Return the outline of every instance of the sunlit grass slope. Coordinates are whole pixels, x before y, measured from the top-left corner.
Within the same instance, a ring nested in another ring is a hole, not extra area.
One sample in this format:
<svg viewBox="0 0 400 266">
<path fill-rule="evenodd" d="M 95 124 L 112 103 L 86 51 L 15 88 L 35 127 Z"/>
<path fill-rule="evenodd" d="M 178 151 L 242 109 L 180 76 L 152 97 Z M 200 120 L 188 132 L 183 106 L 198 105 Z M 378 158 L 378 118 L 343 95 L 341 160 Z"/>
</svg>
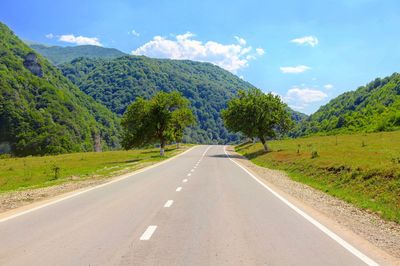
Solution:
<svg viewBox="0 0 400 266">
<path fill-rule="evenodd" d="M 236 147 L 237 151 L 250 159 L 258 165 L 287 171 L 292 179 L 309 185 L 352 203 L 362 208 L 371 210 L 390 220 L 400 223 L 400 131 L 379 133 L 331 136 L 321 136 L 275 141 L 270 142 L 271 152 L 264 153 L 261 144 L 243 144 Z"/>
<path fill-rule="evenodd" d="M 73 180 L 77 181 L 89 178 L 101 178 L 117 174 L 123 171 L 134 170 L 162 160 L 166 159 L 183 151 L 185 149 L 177 149 L 171 146 L 166 151 L 166 157 L 159 157 L 159 149 L 149 149 L 121 151 L 112 151 L 97 153 L 93 152 L 65 154 L 53 156 L 14 158 L 0 159 L 0 193 L 13 190 L 36 187 L 41 187 L 53 185 Z"/>
</svg>

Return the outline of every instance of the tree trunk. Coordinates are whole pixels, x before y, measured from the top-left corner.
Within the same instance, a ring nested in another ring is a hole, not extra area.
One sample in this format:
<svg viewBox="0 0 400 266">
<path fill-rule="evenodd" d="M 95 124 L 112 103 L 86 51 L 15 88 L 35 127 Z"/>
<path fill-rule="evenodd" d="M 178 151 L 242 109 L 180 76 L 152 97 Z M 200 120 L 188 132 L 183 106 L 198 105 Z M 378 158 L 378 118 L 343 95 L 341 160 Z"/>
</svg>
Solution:
<svg viewBox="0 0 400 266">
<path fill-rule="evenodd" d="M 263 145 L 265 153 L 266 152 L 268 152 L 269 151 L 268 146 L 264 137 L 262 136 L 260 137 L 259 138 Z"/>
<path fill-rule="evenodd" d="M 165 146 L 166 144 L 164 139 L 162 139 L 160 145 L 161 143 L 160 148 L 160 156 L 164 156 L 165 154 Z"/>
<path fill-rule="evenodd" d="M 101 142 L 101 138 L 100 134 L 96 133 L 94 139 L 94 148 L 95 152 L 100 152 L 102 151 Z"/>
</svg>

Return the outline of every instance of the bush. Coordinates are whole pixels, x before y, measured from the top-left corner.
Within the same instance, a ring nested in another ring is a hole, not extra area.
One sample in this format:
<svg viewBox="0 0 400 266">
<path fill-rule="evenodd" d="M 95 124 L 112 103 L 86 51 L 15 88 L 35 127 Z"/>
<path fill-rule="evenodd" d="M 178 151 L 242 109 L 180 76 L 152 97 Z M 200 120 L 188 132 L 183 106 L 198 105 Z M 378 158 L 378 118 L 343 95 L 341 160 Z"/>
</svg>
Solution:
<svg viewBox="0 0 400 266">
<path fill-rule="evenodd" d="M 312 151 L 311 155 L 311 159 L 313 159 L 319 157 L 319 155 L 317 151 Z"/>
</svg>

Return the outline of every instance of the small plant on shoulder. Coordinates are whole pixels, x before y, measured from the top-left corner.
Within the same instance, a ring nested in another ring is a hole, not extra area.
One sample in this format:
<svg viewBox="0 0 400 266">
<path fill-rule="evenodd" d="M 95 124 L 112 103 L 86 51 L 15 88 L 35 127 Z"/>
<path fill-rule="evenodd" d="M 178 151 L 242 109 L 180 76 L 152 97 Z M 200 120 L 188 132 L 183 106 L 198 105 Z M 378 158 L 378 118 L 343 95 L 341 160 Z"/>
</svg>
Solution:
<svg viewBox="0 0 400 266">
<path fill-rule="evenodd" d="M 301 146 L 299 143 L 297 146 L 297 155 L 300 155 L 300 150 Z"/>
<path fill-rule="evenodd" d="M 367 146 L 364 140 L 362 140 L 361 148 L 362 147 L 363 147 Z"/>
<path fill-rule="evenodd" d="M 53 165 L 51 169 L 53 171 L 54 175 L 51 179 L 52 180 L 56 180 L 60 177 L 61 167 L 60 167 L 57 165 Z"/>
<path fill-rule="evenodd" d="M 312 151 L 311 155 L 311 159 L 313 159 L 319 157 L 319 155 L 317 151 Z"/>
</svg>

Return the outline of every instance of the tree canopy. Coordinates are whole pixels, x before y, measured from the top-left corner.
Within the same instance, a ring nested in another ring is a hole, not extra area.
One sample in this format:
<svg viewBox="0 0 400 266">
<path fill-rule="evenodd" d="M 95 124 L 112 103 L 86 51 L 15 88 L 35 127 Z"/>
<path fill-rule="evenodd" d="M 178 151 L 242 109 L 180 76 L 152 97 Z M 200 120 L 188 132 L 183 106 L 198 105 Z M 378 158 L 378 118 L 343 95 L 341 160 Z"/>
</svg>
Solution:
<svg viewBox="0 0 400 266">
<path fill-rule="evenodd" d="M 163 156 L 165 146 L 168 141 L 181 141 L 184 129 L 188 126 L 193 125 L 195 121 L 193 113 L 189 108 L 189 101 L 176 91 L 170 93 L 162 92 L 155 93 L 155 96 L 148 100 L 140 97 L 128 107 L 122 118 L 123 134 L 122 146 L 126 149 L 140 147 L 158 142 L 160 145 L 160 155 Z"/>
<path fill-rule="evenodd" d="M 270 93 L 266 94 L 260 90 L 255 88 L 247 91 L 240 91 L 237 98 L 235 98 L 228 102 L 228 108 L 222 111 L 222 116 L 224 120 L 226 127 L 233 132 L 239 132 L 250 138 L 259 138 L 263 145 L 265 150 L 268 151 L 268 147 L 266 143 L 267 139 L 276 137 L 279 134 L 283 134 L 289 130 L 293 123 L 287 110 L 287 106 L 281 101 L 280 97 Z"/>
</svg>

